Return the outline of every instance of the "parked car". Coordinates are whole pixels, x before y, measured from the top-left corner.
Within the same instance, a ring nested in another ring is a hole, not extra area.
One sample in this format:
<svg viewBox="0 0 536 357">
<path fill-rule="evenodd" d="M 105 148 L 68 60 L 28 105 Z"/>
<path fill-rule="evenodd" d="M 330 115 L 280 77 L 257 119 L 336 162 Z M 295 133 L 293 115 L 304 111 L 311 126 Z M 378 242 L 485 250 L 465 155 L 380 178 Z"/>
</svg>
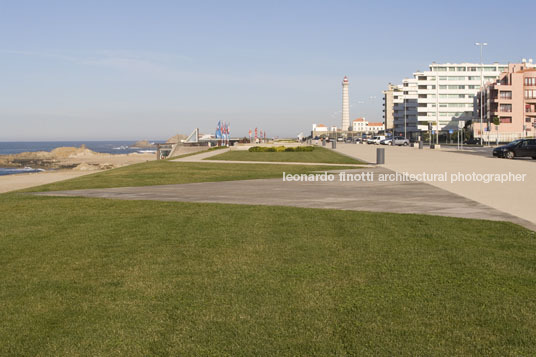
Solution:
<svg viewBox="0 0 536 357">
<path fill-rule="evenodd" d="M 343 142 L 344 140 L 344 138 L 342 137 L 338 137 L 337 140 L 339 142 Z"/>
<path fill-rule="evenodd" d="M 375 136 L 367 140 L 367 144 L 376 144 L 376 145 L 380 144 L 381 141 L 386 139 L 386 137 L 384 136 Z"/>
<path fill-rule="evenodd" d="M 465 141 L 465 144 L 472 145 L 482 145 L 482 139 L 480 138 L 472 138 L 470 139 Z"/>
<path fill-rule="evenodd" d="M 380 141 L 380 144 L 383 145 L 391 145 L 392 140 L 391 138 L 387 138 L 385 139 Z"/>
<path fill-rule="evenodd" d="M 410 140 L 402 137 L 396 137 L 393 139 L 393 143 L 394 145 L 403 146 L 408 146 L 410 142 L 408 141 Z"/>
<path fill-rule="evenodd" d="M 503 146 L 498 147 L 493 150 L 493 156 L 511 159 L 515 157 L 532 157 L 532 159 L 536 159 L 536 139 L 519 139 L 507 144 Z"/>
</svg>

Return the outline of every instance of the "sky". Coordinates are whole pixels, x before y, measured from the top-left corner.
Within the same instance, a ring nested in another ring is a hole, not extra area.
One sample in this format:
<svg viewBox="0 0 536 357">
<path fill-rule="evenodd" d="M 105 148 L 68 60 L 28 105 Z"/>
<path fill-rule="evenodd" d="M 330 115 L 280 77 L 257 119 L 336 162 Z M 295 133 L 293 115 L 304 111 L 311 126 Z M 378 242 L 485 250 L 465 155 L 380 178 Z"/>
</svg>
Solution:
<svg viewBox="0 0 536 357">
<path fill-rule="evenodd" d="M 219 120 L 230 123 L 231 136 L 247 136 L 249 129 L 260 128 L 270 136 L 289 137 L 310 132 L 312 122 L 340 126 L 342 99 L 341 81 L 346 74 L 350 81 L 350 119 L 364 116 L 370 121 L 382 121 L 382 92 L 389 82 L 397 83 L 419 70 L 426 70 L 431 62 L 480 62 L 480 49 L 473 43 L 480 41 L 489 43 L 484 49 L 484 62 L 517 62 L 524 58 L 536 58 L 533 24 L 534 2 L 452 1 L 439 3 L 428 1 L 208 1 L 118 0 L 110 1 L 0 0 L 0 141 L 75 140 L 162 140 L 179 133 L 188 134 L 198 127 L 204 133 L 213 133 Z"/>
</svg>

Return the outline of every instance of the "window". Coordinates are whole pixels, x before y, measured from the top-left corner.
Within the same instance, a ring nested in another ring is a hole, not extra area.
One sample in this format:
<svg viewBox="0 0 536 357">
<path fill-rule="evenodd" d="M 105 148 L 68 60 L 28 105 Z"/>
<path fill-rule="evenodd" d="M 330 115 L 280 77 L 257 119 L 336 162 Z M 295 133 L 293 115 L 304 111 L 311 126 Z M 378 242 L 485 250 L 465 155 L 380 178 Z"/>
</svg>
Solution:
<svg viewBox="0 0 536 357">
<path fill-rule="evenodd" d="M 512 104 L 500 104 L 500 112 L 512 112 Z"/>
<path fill-rule="evenodd" d="M 512 92 L 510 91 L 501 91 L 500 94 L 500 98 L 503 99 L 512 99 Z"/>
<path fill-rule="evenodd" d="M 500 123 L 512 123 L 512 117 L 500 117 Z"/>
<path fill-rule="evenodd" d="M 436 67 L 436 71 L 440 72 L 441 71 L 447 71 L 447 68 L 445 67 Z"/>
<path fill-rule="evenodd" d="M 484 66 L 483 71 L 487 72 L 491 72 L 496 71 L 496 68 L 494 67 L 485 67 Z"/>
<path fill-rule="evenodd" d="M 468 66 L 467 71 L 474 72 L 478 71 L 477 70 L 477 68 L 475 67 L 469 67 Z"/>
<path fill-rule="evenodd" d="M 428 77 L 428 80 L 434 80 L 437 78 L 433 76 L 430 77 Z"/>
<path fill-rule="evenodd" d="M 470 76 L 466 78 L 468 78 L 468 80 L 480 80 L 480 77 L 474 76 Z"/>
<path fill-rule="evenodd" d="M 503 72 L 507 71 L 508 67 L 498 67 L 498 70 L 502 72 Z"/>
<path fill-rule="evenodd" d="M 439 76 L 439 80 L 447 80 L 448 77 L 446 76 Z"/>
<path fill-rule="evenodd" d="M 479 89 L 480 86 L 474 85 L 468 85 L 468 87 L 467 85 L 468 89 Z"/>
<path fill-rule="evenodd" d="M 455 71 L 455 67 L 448 67 L 448 70 L 451 71 Z"/>
<path fill-rule="evenodd" d="M 536 77 L 526 77 L 528 78 L 524 78 L 524 84 L 527 86 L 535 86 L 536 84 Z"/>
<path fill-rule="evenodd" d="M 532 99 L 536 98 L 536 90 L 526 90 L 524 91 L 525 97 L 525 99 Z"/>
<path fill-rule="evenodd" d="M 457 67 L 457 71 L 462 71 L 462 72 L 466 70 L 466 68 L 464 67 Z"/>
</svg>

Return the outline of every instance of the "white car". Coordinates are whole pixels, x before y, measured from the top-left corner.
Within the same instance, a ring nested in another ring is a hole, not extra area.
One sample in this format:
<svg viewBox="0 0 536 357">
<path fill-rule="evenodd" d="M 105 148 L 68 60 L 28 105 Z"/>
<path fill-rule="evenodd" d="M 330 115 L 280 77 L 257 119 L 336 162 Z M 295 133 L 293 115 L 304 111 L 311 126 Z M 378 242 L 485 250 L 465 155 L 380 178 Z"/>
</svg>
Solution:
<svg viewBox="0 0 536 357">
<path fill-rule="evenodd" d="M 381 140 L 380 143 L 382 145 L 391 145 L 392 139 L 390 138 L 386 138 L 388 139 Z"/>
<path fill-rule="evenodd" d="M 379 145 L 381 141 L 386 139 L 386 137 L 384 136 L 375 136 L 367 140 L 367 144 L 374 144 Z"/>
<path fill-rule="evenodd" d="M 409 140 L 405 138 L 401 137 L 396 137 L 395 139 L 394 137 L 393 145 L 404 146 L 410 145 L 409 144 Z"/>
</svg>

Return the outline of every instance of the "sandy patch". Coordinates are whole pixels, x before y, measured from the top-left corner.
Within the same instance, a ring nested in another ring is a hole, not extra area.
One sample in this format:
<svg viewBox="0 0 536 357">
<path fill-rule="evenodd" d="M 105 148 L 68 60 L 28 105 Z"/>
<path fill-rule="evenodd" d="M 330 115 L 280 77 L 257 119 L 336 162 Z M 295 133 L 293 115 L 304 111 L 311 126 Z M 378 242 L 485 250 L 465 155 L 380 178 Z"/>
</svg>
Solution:
<svg viewBox="0 0 536 357">
<path fill-rule="evenodd" d="M 0 176 L 0 193 L 3 193 L 27 188 L 46 184 L 69 179 L 93 173 L 96 171 L 84 171 L 62 170 L 60 171 L 19 174 Z"/>
</svg>

